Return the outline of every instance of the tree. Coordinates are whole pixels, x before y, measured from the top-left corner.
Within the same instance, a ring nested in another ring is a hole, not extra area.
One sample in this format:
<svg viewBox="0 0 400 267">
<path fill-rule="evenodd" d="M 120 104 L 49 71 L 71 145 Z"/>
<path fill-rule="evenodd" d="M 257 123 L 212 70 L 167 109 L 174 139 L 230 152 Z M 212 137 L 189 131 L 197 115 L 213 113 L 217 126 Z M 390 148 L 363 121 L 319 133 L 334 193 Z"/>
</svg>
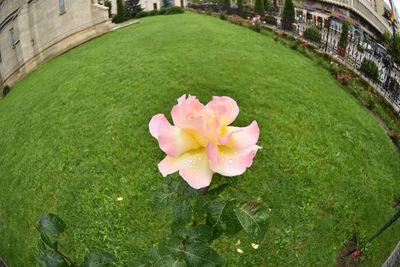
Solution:
<svg viewBox="0 0 400 267">
<path fill-rule="evenodd" d="M 294 6 L 292 0 L 285 0 L 284 8 L 282 16 L 282 21 L 284 29 L 291 30 L 292 28 L 292 23 L 294 23 L 295 19 L 295 13 Z"/>
<path fill-rule="evenodd" d="M 342 56 L 345 56 L 348 43 L 348 33 L 349 29 L 347 20 L 343 19 L 345 20 L 342 20 L 342 30 L 340 38 L 338 45 L 338 54 Z"/>
<path fill-rule="evenodd" d="M 113 22 L 118 23 L 125 21 L 125 11 L 124 6 L 122 0 L 117 0 L 117 15 L 113 18 Z"/>
<path fill-rule="evenodd" d="M 170 0 L 161 0 L 161 8 L 167 8 L 171 6 L 171 4 Z"/>
<path fill-rule="evenodd" d="M 140 5 L 139 2 L 139 0 L 126 0 L 125 2 L 125 6 L 126 18 L 130 18 L 135 17 L 135 15 L 139 12 L 143 10 Z"/>
<path fill-rule="evenodd" d="M 111 1 L 107 0 L 104 2 L 105 6 L 109 8 L 108 11 L 108 15 L 110 19 L 112 16 L 111 12 L 112 6 L 112 5 Z"/>
<path fill-rule="evenodd" d="M 254 9 L 255 13 L 260 15 L 263 16 L 264 16 L 265 12 L 264 5 L 264 0 L 255 0 L 255 4 Z"/>
</svg>

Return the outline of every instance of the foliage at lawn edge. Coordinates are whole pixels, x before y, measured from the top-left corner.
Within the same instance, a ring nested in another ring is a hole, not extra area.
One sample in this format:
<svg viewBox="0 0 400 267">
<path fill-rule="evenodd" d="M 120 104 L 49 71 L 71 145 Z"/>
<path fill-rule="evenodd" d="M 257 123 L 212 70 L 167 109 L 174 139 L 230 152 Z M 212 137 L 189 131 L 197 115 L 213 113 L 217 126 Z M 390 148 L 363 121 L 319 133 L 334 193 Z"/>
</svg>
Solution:
<svg viewBox="0 0 400 267">
<path fill-rule="evenodd" d="M 154 193 L 151 203 L 154 210 L 172 209 L 172 222 L 170 235 L 161 240 L 158 245 L 149 249 L 146 255 L 137 256 L 130 261 L 128 266 L 223 266 L 224 262 L 221 256 L 209 245 L 221 235 L 234 236 L 243 229 L 256 242 L 261 242 L 265 236 L 269 219 L 269 210 L 258 200 L 246 201 L 241 201 L 237 199 L 232 189 L 236 184 L 236 178 L 216 176 L 211 188 L 195 189 L 191 188 L 182 178 L 166 178 L 164 184 Z"/>
</svg>

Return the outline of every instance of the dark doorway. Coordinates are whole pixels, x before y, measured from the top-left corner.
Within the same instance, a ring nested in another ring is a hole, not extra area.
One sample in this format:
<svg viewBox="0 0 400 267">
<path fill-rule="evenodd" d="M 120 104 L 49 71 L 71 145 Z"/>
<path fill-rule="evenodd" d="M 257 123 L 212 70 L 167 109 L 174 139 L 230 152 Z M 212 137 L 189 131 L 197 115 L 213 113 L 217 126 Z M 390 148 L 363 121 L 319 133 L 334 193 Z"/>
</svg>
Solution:
<svg viewBox="0 0 400 267">
<path fill-rule="evenodd" d="M 181 0 L 180 3 L 181 3 L 181 7 L 184 8 L 184 0 Z"/>
<path fill-rule="evenodd" d="M 157 3 L 153 3 L 153 9 L 156 10 L 157 10 Z"/>
</svg>

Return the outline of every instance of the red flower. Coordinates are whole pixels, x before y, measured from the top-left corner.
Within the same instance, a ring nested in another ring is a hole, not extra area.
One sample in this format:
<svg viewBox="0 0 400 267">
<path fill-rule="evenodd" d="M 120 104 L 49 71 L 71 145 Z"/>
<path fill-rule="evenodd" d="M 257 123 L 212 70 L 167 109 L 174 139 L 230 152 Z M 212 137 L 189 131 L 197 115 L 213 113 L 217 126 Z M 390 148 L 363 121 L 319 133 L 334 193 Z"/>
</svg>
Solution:
<svg viewBox="0 0 400 267">
<path fill-rule="evenodd" d="M 351 80 L 351 77 L 348 77 L 348 80 Z"/>
<path fill-rule="evenodd" d="M 387 133 L 389 137 L 392 137 L 392 134 L 388 131 Z"/>
<path fill-rule="evenodd" d="M 301 49 L 303 46 L 303 44 L 300 44 Z"/>
<path fill-rule="evenodd" d="M 360 253 L 360 250 L 355 251 L 352 255 L 353 259 L 354 258 L 360 255 L 361 251 Z"/>
<path fill-rule="evenodd" d="M 334 71 L 336 69 L 334 65 L 333 68 Z"/>
<path fill-rule="evenodd" d="M 360 91 L 363 91 L 362 87 L 361 89 L 360 87 Z"/>
<path fill-rule="evenodd" d="M 399 139 L 399 135 L 396 135 L 396 138 Z"/>
</svg>

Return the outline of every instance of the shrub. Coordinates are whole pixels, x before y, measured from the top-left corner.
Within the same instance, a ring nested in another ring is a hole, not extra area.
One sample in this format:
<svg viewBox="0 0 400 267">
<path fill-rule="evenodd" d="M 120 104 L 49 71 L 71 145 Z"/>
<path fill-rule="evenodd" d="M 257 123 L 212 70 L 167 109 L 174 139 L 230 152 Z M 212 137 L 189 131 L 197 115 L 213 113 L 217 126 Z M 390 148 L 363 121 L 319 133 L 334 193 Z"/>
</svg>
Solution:
<svg viewBox="0 0 400 267">
<path fill-rule="evenodd" d="M 229 10 L 231 5 L 231 1 L 229 0 L 223 0 L 223 5 L 225 9 L 225 10 Z"/>
<path fill-rule="evenodd" d="M 158 13 L 160 15 L 165 15 L 166 11 L 167 13 L 167 8 L 161 8 Z"/>
<path fill-rule="evenodd" d="M 273 25 L 277 26 L 275 25 L 277 25 L 277 20 L 274 16 L 270 15 L 264 17 L 264 21 L 266 21 L 266 23 Z"/>
<path fill-rule="evenodd" d="M 159 11 L 157 10 L 152 10 L 151 12 L 150 10 L 149 16 L 155 16 L 159 14 Z"/>
<path fill-rule="evenodd" d="M 149 16 L 150 14 L 150 12 L 146 11 L 141 11 L 136 14 L 136 18 L 140 18 Z"/>
<path fill-rule="evenodd" d="M 375 62 L 372 60 L 364 58 L 362 62 L 360 67 L 360 71 L 365 74 L 365 76 L 374 81 L 377 82 L 379 81 L 379 71 L 377 66 Z"/>
<path fill-rule="evenodd" d="M 261 30 L 261 25 L 262 23 L 260 19 L 260 16 L 255 16 L 257 17 L 253 17 L 252 20 L 250 24 L 250 28 L 254 31 L 256 32 L 260 32 Z"/>
<path fill-rule="evenodd" d="M 305 30 L 303 35 L 305 39 L 318 43 L 321 41 L 321 34 L 318 28 L 314 26 L 311 26 Z"/>
<path fill-rule="evenodd" d="M 227 17 L 225 13 L 223 12 L 222 11 L 219 15 L 219 18 L 222 20 L 227 20 Z"/>
<path fill-rule="evenodd" d="M 3 89 L 3 96 L 5 96 L 10 92 L 11 88 L 9 85 L 5 85 L 5 87 Z"/>
<path fill-rule="evenodd" d="M 165 15 L 169 15 L 176 14 L 184 13 L 184 11 L 181 7 L 177 6 L 173 6 L 168 8 L 167 9 L 165 13 Z"/>
</svg>

